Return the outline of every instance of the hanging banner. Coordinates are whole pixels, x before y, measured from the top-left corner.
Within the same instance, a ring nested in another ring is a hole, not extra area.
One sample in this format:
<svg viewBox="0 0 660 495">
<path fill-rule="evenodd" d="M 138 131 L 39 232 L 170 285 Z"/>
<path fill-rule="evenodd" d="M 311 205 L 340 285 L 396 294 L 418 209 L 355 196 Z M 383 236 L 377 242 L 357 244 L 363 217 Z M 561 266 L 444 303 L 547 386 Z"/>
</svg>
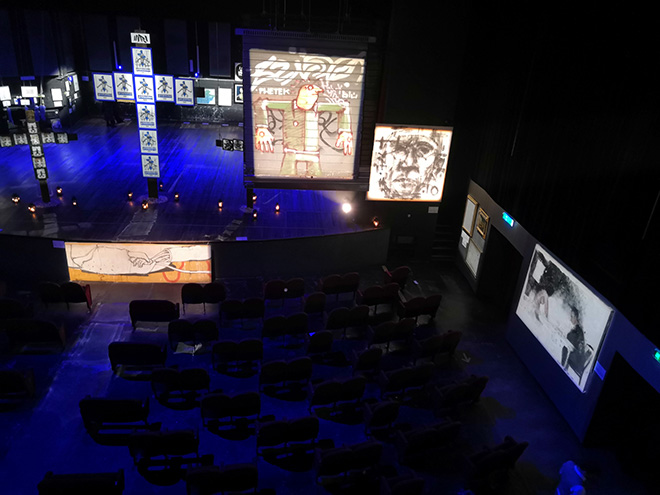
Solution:
<svg viewBox="0 0 660 495">
<path fill-rule="evenodd" d="M 166 75 L 156 75 L 155 80 L 156 92 L 155 96 L 157 102 L 175 102 L 174 89 L 174 77 Z"/>
<path fill-rule="evenodd" d="M 114 101 L 115 99 L 114 87 L 112 75 L 106 74 L 92 73 L 92 82 L 93 80 L 95 99 L 98 101 Z"/>
<path fill-rule="evenodd" d="M 154 154 L 158 154 L 157 131 L 153 130 L 139 130 L 140 143 L 140 147 L 141 153 Z"/>
<path fill-rule="evenodd" d="M 140 103 L 155 103 L 155 94 L 154 81 L 153 77 L 143 76 L 135 76 L 134 81 L 136 96 L 136 101 Z"/>
<path fill-rule="evenodd" d="M 159 165 L 159 159 L 158 155 L 142 155 L 141 157 L 142 161 L 143 177 L 150 178 L 160 178 Z"/>
<path fill-rule="evenodd" d="M 138 121 L 138 127 L 142 129 L 157 129 L 156 116 L 156 108 L 155 104 L 142 104 L 138 103 L 136 105 Z"/>
<path fill-rule="evenodd" d="M 117 100 L 126 100 L 133 101 L 135 100 L 133 80 L 133 75 L 130 73 L 120 73 L 117 72 L 113 73 L 116 96 Z"/>
<path fill-rule="evenodd" d="M 190 79 L 185 79 L 175 78 L 175 102 L 177 105 L 194 106 L 194 80 Z"/>
<path fill-rule="evenodd" d="M 137 75 L 144 75 L 149 76 L 153 75 L 152 54 L 151 49 L 139 47 L 132 47 L 133 74 Z"/>
</svg>

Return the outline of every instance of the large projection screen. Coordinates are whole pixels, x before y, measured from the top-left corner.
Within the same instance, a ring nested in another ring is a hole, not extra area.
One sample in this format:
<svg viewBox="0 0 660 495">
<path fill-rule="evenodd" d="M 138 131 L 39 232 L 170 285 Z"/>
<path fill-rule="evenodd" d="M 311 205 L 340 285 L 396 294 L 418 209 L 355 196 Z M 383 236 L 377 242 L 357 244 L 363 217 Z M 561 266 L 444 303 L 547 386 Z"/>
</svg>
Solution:
<svg viewBox="0 0 660 495">
<path fill-rule="evenodd" d="M 300 179 L 354 179 L 355 150 L 354 146 L 361 109 L 365 61 L 364 56 L 329 56 L 323 53 L 311 53 L 293 50 L 283 51 L 250 48 L 249 53 L 250 70 L 249 77 L 249 86 L 251 102 L 254 161 L 254 176 Z"/>
<path fill-rule="evenodd" d="M 211 251 L 209 245 L 119 243 L 98 243 L 66 242 L 65 248 L 70 279 L 80 281 L 120 282 L 137 283 L 211 283 Z"/>
<path fill-rule="evenodd" d="M 597 356 L 610 322 L 613 310 L 538 244 L 534 252 L 516 311 L 517 315 L 579 389 L 584 392 L 589 381 Z"/>
<path fill-rule="evenodd" d="M 376 125 L 367 199 L 374 200 L 401 201 L 441 201 L 452 135 L 452 128 L 426 128 L 398 126 Z"/>
</svg>

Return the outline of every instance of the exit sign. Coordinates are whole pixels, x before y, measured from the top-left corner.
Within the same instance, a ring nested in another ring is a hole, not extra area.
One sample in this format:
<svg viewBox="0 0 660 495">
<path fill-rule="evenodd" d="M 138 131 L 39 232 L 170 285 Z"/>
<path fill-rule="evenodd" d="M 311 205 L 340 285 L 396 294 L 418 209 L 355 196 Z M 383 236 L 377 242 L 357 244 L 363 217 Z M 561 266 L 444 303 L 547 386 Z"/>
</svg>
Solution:
<svg viewBox="0 0 660 495">
<path fill-rule="evenodd" d="M 150 44 L 150 35 L 147 33 L 130 33 L 131 37 L 131 43 L 136 44 Z"/>
</svg>

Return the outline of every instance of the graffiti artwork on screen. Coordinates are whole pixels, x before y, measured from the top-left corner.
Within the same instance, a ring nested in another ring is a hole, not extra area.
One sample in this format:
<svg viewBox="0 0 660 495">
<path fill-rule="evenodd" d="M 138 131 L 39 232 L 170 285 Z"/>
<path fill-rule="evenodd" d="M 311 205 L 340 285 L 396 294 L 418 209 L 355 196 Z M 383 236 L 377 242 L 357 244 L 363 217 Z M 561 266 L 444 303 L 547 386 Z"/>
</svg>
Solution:
<svg viewBox="0 0 660 495">
<path fill-rule="evenodd" d="M 164 283 L 186 283 L 191 282 L 206 283 L 211 281 L 211 254 L 209 245 L 145 244 L 103 243 L 71 243 L 65 244 L 70 280 L 88 281 Z"/>
<path fill-rule="evenodd" d="M 298 178 L 317 178 L 352 179 L 354 171 L 354 137 L 361 107 L 364 61 L 363 54 L 353 57 L 331 57 L 319 54 L 291 53 L 250 49 L 250 87 L 253 109 L 255 155 L 254 160 L 255 176 L 284 176 Z"/>
<path fill-rule="evenodd" d="M 569 271 L 540 246 L 536 245 L 516 312 L 518 316 L 579 389 L 584 392 L 611 319 L 612 309 L 601 300 Z"/>
<path fill-rule="evenodd" d="M 420 128 L 377 125 L 375 132 L 369 186 L 367 198 L 371 200 L 412 201 L 441 201 L 452 134 L 450 128 Z"/>
</svg>

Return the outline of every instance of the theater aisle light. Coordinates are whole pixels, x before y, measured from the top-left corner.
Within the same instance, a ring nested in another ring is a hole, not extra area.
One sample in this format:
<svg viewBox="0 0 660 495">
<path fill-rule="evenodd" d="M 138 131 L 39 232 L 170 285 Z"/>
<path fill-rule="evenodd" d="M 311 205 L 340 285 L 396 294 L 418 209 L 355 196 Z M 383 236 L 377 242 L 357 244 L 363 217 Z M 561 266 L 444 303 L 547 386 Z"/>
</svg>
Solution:
<svg viewBox="0 0 660 495">
<path fill-rule="evenodd" d="M 14 204 L 18 204 L 20 201 L 20 196 L 18 194 L 14 193 L 11 198 L 11 200 Z"/>
<path fill-rule="evenodd" d="M 35 213 L 36 211 L 36 207 L 34 203 L 30 203 L 27 208 L 31 213 Z"/>
<path fill-rule="evenodd" d="M 174 195 L 174 201 L 177 202 L 179 201 L 180 197 L 179 193 L 177 192 L 175 192 Z"/>
<path fill-rule="evenodd" d="M 62 187 L 58 186 L 56 189 L 56 195 L 61 198 L 63 195 L 63 191 Z"/>
<path fill-rule="evenodd" d="M 254 209 L 252 215 L 254 220 L 256 220 L 258 215 L 258 213 L 256 209 Z"/>
<path fill-rule="evenodd" d="M 164 189 L 164 185 L 162 181 L 160 181 L 159 184 L 159 190 L 163 191 L 162 190 Z"/>
<path fill-rule="evenodd" d="M 141 206 L 143 210 L 147 210 L 149 207 L 149 203 L 146 199 L 142 201 Z"/>
<path fill-rule="evenodd" d="M 252 199 L 253 203 L 255 203 L 257 199 L 257 195 L 255 194 L 253 194 Z"/>
<path fill-rule="evenodd" d="M 77 206 L 78 205 L 77 198 L 74 196 L 72 196 L 72 204 L 73 206 Z"/>
<path fill-rule="evenodd" d="M 346 202 L 345 201 L 342 205 L 342 209 L 343 213 L 347 214 L 351 212 L 352 211 L 352 207 L 350 203 Z"/>
<path fill-rule="evenodd" d="M 378 217 L 376 216 L 375 215 L 372 219 L 372 223 L 374 227 L 375 228 L 376 228 L 380 225 L 380 221 Z"/>
<path fill-rule="evenodd" d="M 127 194 L 127 199 L 128 201 L 132 201 L 133 199 L 133 192 L 131 191 L 130 190 Z"/>
<path fill-rule="evenodd" d="M 278 203 L 276 203 L 275 208 L 275 212 L 278 213 L 280 212 L 280 204 Z"/>
<path fill-rule="evenodd" d="M 218 200 L 218 209 L 220 209 L 220 211 L 223 207 L 223 202 L 220 198 L 220 200 Z"/>
</svg>

